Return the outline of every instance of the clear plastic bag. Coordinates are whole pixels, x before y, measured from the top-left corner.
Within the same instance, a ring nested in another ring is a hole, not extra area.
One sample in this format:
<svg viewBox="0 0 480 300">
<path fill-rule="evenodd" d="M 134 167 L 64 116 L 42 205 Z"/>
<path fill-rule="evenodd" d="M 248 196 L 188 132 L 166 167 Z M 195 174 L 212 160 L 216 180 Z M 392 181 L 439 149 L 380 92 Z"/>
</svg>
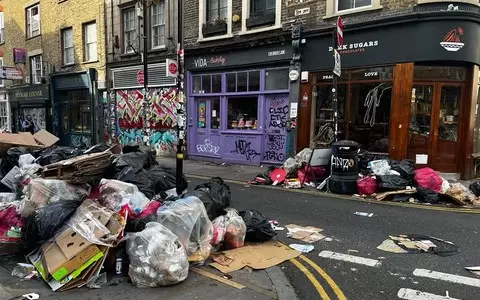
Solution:
<svg viewBox="0 0 480 300">
<path fill-rule="evenodd" d="M 150 201 L 143 193 L 139 191 L 138 187 L 136 185 L 116 180 L 102 179 L 100 183 L 100 202 L 106 207 L 114 211 L 118 212 L 123 205 L 128 205 L 133 212 L 139 213 L 149 205 Z"/>
<path fill-rule="evenodd" d="M 245 237 L 246 233 L 246 225 L 242 217 L 239 215 L 237 210 L 230 208 L 226 209 L 227 213 L 225 217 L 226 221 L 225 223 L 226 231 L 224 237 L 224 247 L 227 249 L 235 249 L 244 246 Z"/>
<path fill-rule="evenodd" d="M 26 165 L 33 164 L 34 160 L 35 162 L 35 157 L 29 153 L 27 154 L 20 155 L 18 163 L 20 168 L 22 168 Z"/>
<path fill-rule="evenodd" d="M 189 264 L 187 255 L 184 246 L 179 241 L 178 237 L 170 230 L 164 226 L 155 222 L 147 223 L 145 230 L 141 232 L 127 235 L 127 252 L 130 258 L 129 275 L 134 285 L 138 287 L 155 287 L 175 284 L 183 281 L 188 277 Z"/>
<path fill-rule="evenodd" d="M 213 227 L 202 202 L 199 198 L 191 196 L 192 197 L 183 198 L 173 202 L 166 202 L 157 210 L 157 222 L 163 225 L 172 231 L 178 237 L 180 242 L 185 246 L 188 255 L 191 255 L 199 250 L 201 255 L 206 259 L 210 254 L 211 248 L 210 244 L 213 234 Z"/>
<path fill-rule="evenodd" d="M 79 201 L 85 199 L 90 193 L 90 187 L 87 185 L 73 185 L 61 180 L 37 178 L 32 178 L 24 188 L 23 192 L 25 196 L 22 202 L 21 213 L 23 217 L 27 217 L 33 213 L 37 209 L 49 204 L 61 201 Z"/>
<path fill-rule="evenodd" d="M 212 221 L 213 229 L 213 233 L 211 241 L 211 245 L 215 247 L 219 247 L 222 242 L 223 242 L 226 231 L 226 217 L 224 216 L 219 216 Z"/>
<path fill-rule="evenodd" d="M 11 202 L 16 200 L 16 194 L 14 193 L 0 193 L 0 202 Z"/>
</svg>

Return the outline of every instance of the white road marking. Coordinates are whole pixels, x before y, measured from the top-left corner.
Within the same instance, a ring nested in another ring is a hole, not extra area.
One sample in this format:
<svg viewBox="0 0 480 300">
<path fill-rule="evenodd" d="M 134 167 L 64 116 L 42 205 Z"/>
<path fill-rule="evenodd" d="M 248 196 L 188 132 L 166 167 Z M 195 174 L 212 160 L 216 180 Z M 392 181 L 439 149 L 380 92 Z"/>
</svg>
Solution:
<svg viewBox="0 0 480 300">
<path fill-rule="evenodd" d="M 480 279 L 469 277 L 462 276 L 434 271 L 429 270 L 425 269 L 415 269 L 413 273 L 413 275 L 421 277 L 423 277 L 440 280 L 455 283 L 472 286 L 475 287 L 480 287 Z"/>
<path fill-rule="evenodd" d="M 454 298 L 447 296 L 441 296 L 416 290 L 406 288 L 402 288 L 398 291 L 397 295 L 400 299 L 411 300 L 459 300 L 461 299 Z"/>
<path fill-rule="evenodd" d="M 328 251 L 323 251 L 318 255 L 321 257 L 331 259 L 344 261 L 368 266 L 373 267 L 377 267 L 381 266 L 381 262 L 377 260 L 356 256 Z"/>
</svg>

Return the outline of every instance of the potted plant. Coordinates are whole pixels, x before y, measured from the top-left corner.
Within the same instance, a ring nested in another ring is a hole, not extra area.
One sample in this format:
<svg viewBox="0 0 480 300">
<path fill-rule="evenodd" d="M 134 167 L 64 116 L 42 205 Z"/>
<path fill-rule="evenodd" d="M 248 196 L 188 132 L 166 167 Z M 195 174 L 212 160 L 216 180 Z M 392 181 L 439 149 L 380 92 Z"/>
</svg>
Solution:
<svg viewBox="0 0 480 300">
<path fill-rule="evenodd" d="M 202 26 L 202 30 L 203 36 L 206 36 L 219 35 L 227 33 L 227 23 L 225 19 L 218 19 L 212 22 L 208 22 Z"/>
<path fill-rule="evenodd" d="M 270 13 L 255 15 L 250 16 L 246 21 L 246 24 L 247 28 L 257 27 L 262 26 L 271 25 L 275 24 L 275 13 L 271 12 L 273 13 Z"/>
</svg>

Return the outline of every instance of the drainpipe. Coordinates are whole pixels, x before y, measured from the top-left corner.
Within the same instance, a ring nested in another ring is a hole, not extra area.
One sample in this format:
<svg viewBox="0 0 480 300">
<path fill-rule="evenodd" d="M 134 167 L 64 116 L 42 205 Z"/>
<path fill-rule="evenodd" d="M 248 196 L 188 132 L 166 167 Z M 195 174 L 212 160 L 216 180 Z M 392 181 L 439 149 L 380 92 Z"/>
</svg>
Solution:
<svg viewBox="0 0 480 300">
<path fill-rule="evenodd" d="M 143 109 L 144 119 L 143 123 L 144 131 L 144 142 L 147 146 L 149 143 L 149 138 L 147 132 L 147 127 L 148 129 L 147 122 L 148 122 L 147 117 L 147 110 L 149 103 L 147 102 L 148 98 L 148 38 L 147 34 L 150 32 L 147 29 L 148 24 L 147 19 L 148 14 L 147 13 L 148 9 L 147 8 L 147 1 L 143 0 L 142 4 L 143 16 L 143 52 L 142 50 L 143 56 L 143 60 L 144 82 L 144 94 Z"/>
<path fill-rule="evenodd" d="M 184 143 L 185 133 L 185 115 L 184 86 L 184 50 L 183 27 L 184 25 L 183 20 L 184 14 L 183 16 L 184 9 L 183 0 L 177 0 L 178 4 L 177 29 L 177 60 L 178 66 L 177 89 L 177 94 L 176 98 L 180 106 L 177 106 L 176 114 L 177 118 L 177 140 L 176 167 L 176 180 L 177 194 L 181 194 L 181 183 L 183 176 Z"/>
</svg>

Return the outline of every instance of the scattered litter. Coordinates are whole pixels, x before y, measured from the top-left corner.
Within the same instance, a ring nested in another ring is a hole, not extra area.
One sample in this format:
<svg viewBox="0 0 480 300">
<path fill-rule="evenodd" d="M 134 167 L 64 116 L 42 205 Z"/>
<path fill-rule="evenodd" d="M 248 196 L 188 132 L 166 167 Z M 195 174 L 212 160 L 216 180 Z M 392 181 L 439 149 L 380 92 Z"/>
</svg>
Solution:
<svg viewBox="0 0 480 300">
<path fill-rule="evenodd" d="M 458 253 L 458 247 L 452 243 L 438 238 L 420 235 L 409 235 L 389 236 L 389 239 L 385 240 L 376 248 L 384 251 L 396 253 L 432 253 L 436 254 L 440 256 L 449 256 L 454 255 Z"/>
<path fill-rule="evenodd" d="M 371 217 L 375 214 L 372 213 L 360 212 L 355 212 L 354 214 L 360 216 L 367 217 Z"/>
<path fill-rule="evenodd" d="M 333 241 L 333 238 L 329 237 L 325 237 L 324 240 L 324 241 L 329 242 Z"/>
<path fill-rule="evenodd" d="M 308 245 L 294 244 L 290 244 L 289 247 L 295 250 L 299 251 L 303 253 L 309 253 L 314 250 L 314 246 L 312 245 Z"/>
<path fill-rule="evenodd" d="M 465 269 L 478 276 L 480 276 L 480 266 L 477 266 L 473 267 L 465 267 Z"/>
<path fill-rule="evenodd" d="M 393 240 L 388 239 L 384 241 L 376 248 L 383 251 L 385 251 L 395 253 L 409 253 L 401 247 L 396 244 Z"/>
<path fill-rule="evenodd" d="M 351 268 L 351 271 L 355 272 L 359 270 L 355 268 Z"/>
<path fill-rule="evenodd" d="M 11 274 L 11 276 L 17 277 L 23 279 L 29 279 L 25 277 L 32 275 L 30 274 L 36 274 L 35 269 L 35 268 L 32 264 L 22 263 L 17 263 L 17 265 L 13 270 Z"/>
<path fill-rule="evenodd" d="M 348 252 L 352 252 L 357 253 L 360 251 L 356 250 L 350 249 L 348 250 L 346 251 Z"/>
<path fill-rule="evenodd" d="M 107 277 L 106 273 L 101 273 L 100 275 L 94 276 L 87 282 L 86 286 L 93 289 L 100 289 L 101 287 L 107 283 Z"/>
<path fill-rule="evenodd" d="M 319 233 L 323 231 L 323 229 L 315 227 L 310 226 L 304 227 L 298 225 L 292 224 L 286 226 L 287 230 L 288 230 L 287 237 L 294 239 L 300 240 L 307 243 L 311 243 L 319 241 L 325 238 L 325 236 Z"/>
<path fill-rule="evenodd" d="M 23 298 L 21 299 L 36 300 L 40 298 L 39 294 L 33 293 L 29 293 L 31 294 L 26 294 L 22 295 Z"/>
</svg>

